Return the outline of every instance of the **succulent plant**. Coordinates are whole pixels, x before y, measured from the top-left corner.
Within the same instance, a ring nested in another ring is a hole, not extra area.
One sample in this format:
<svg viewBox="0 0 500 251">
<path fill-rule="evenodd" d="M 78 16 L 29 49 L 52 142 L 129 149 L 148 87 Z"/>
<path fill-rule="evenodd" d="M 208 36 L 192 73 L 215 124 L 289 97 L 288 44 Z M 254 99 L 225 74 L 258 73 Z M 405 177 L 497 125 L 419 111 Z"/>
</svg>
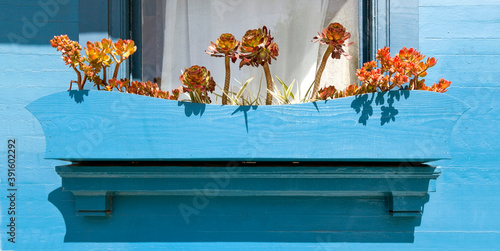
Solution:
<svg viewBox="0 0 500 251">
<path fill-rule="evenodd" d="M 215 83 L 208 70 L 202 66 L 194 65 L 187 69 L 181 74 L 179 78 L 183 85 L 183 91 L 189 94 L 192 102 L 201 103 L 209 103 L 211 102 L 208 92 L 213 92 L 215 89 Z"/>
<path fill-rule="evenodd" d="M 352 58 L 343 48 L 349 46 L 353 43 L 345 43 L 352 35 L 339 23 L 330 23 L 327 28 L 323 28 L 322 32 L 313 38 L 312 42 L 318 42 L 321 44 L 329 46 L 325 52 L 320 65 L 316 74 L 314 85 L 311 98 L 315 100 L 318 96 L 318 91 L 322 74 L 326 65 L 327 61 L 331 54 L 332 59 L 340 59 L 341 55 L 343 55 L 348 59 Z"/>
<path fill-rule="evenodd" d="M 145 82 L 137 81 L 131 81 L 127 79 L 115 80 L 117 79 L 110 79 L 109 84 L 103 89 L 107 91 L 111 91 L 116 88 L 119 92 L 123 92 L 153 97 L 158 98 L 174 100 L 178 100 L 179 94 L 179 89 L 172 90 L 172 96 L 168 91 L 164 91 L 160 90 L 160 89 L 156 83 L 152 83 L 149 81 Z"/>
<path fill-rule="evenodd" d="M 388 46 L 378 50 L 376 57 L 377 61 L 366 62 L 362 68 L 358 69 L 356 74 L 362 85 L 353 84 L 349 85 L 345 90 L 337 90 L 332 86 L 319 90 L 319 99 L 332 98 L 337 98 L 376 92 L 379 91 L 383 92 L 395 89 L 424 90 L 445 93 L 451 82 L 441 78 L 438 83 L 435 83 L 431 86 L 426 86 L 424 77 L 427 75 L 427 70 L 436 65 L 437 60 L 431 56 L 424 61 L 425 56 L 418 51 L 412 48 L 403 47 L 398 54 L 393 57 L 390 56 L 390 52 Z"/>
<path fill-rule="evenodd" d="M 81 47 L 79 43 L 75 41 L 70 40 L 67 35 L 62 35 L 56 36 L 50 41 L 52 47 L 56 48 L 57 51 L 61 51 L 63 61 L 76 72 L 77 76 L 77 81 L 73 80 L 70 81 L 70 85 L 69 90 L 71 90 L 73 83 L 77 83 L 79 90 L 82 90 L 86 81 L 87 76 L 84 73 L 83 77 L 80 70 L 83 70 L 84 62 L 85 58 L 81 56 Z"/>
<path fill-rule="evenodd" d="M 221 35 L 217 39 L 215 43 L 211 42 L 211 44 L 205 52 L 210 55 L 216 57 L 225 57 L 225 69 L 226 73 L 225 77 L 224 92 L 222 98 L 222 104 L 227 105 L 228 96 L 227 95 L 229 91 L 230 83 L 230 59 L 234 63 L 239 56 L 238 49 L 240 45 L 240 41 L 239 43 L 231 33 L 225 33 Z"/>
<path fill-rule="evenodd" d="M 318 95 L 319 93 L 318 98 L 321 100 L 325 100 L 334 98 L 334 96 L 337 92 L 335 86 L 331 85 L 332 86 L 325 87 L 319 90 Z"/>
<path fill-rule="evenodd" d="M 422 90 L 426 90 L 438 92 L 442 93 L 446 92 L 448 87 L 451 85 L 451 81 L 446 80 L 443 78 L 441 78 L 438 83 L 435 83 L 431 86 L 433 87 L 422 88 Z"/>
<path fill-rule="evenodd" d="M 393 57 L 390 56 L 389 47 L 385 47 L 377 51 L 376 59 L 379 61 L 380 67 L 377 69 L 377 61 L 366 62 L 361 69 L 358 69 L 356 74 L 362 83 L 361 87 L 363 92 L 388 91 L 397 88 L 415 90 L 426 90 L 440 92 L 445 92 L 452 82 L 442 79 L 437 83 L 432 86 L 426 86 L 423 77 L 427 76 L 427 70 L 436 65 L 437 61 L 434 57 L 429 57 L 424 61 L 425 56 L 418 51 L 412 48 L 404 48 L 400 50 L 398 54 Z M 408 82 L 408 86 L 403 86 Z"/>
<path fill-rule="evenodd" d="M 109 39 L 103 39 L 99 42 L 87 42 L 87 46 L 85 50 L 87 56 L 86 61 L 88 61 L 89 65 L 83 68 L 85 73 L 92 82 L 94 82 L 98 89 L 107 85 L 107 74 L 106 70 L 113 62 L 112 58 L 109 55 L 112 49 L 112 41 Z M 103 77 L 98 77 L 101 70 L 103 71 Z"/>
<path fill-rule="evenodd" d="M 111 52 L 111 56 L 114 60 L 116 63 L 115 69 L 113 75 L 112 79 L 116 79 L 118 74 L 118 71 L 120 64 L 133 54 L 137 49 L 133 40 L 125 40 L 119 39 L 117 42 L 112 44 L 113 49 Z"/>
<path fill-rule="evenodd" d="M 136 51 L 137 48 L 132 40 L 125 40 L 119 39 L 115 44 L 109 39 L 103 39 L 97 42 L 87 42 L 87 47 L 84 49 L 86 53 L 87 57 L 81 55 L 81 47 L 78 42 L 70 40 L 67 35 L 59 35 L 61 36 L 56 36 L 50 41 L 52 46 L 53 47 L 62 52 L 62 57 L 65 63 L 74 69 L 77 74 L 78 80 L 70 82 L 70 89 L 72 83 L 77 83 L 79 90 L 82 90 L 87 79 L 95 83 L 99 89 L 108 85 L 106 69 L 114 63 L 116 63 L 115 69 L 112 78 L 116 80 L 120 64 Z M 102 79 L 98 74 L 102 71 Z M 88 65 L 84 63 L 88 61 Z"/>
<path fill-rule="evenodd" d="M 222 34 L 217 38 L 215 44 L 214 42 L 210 42 L 211 45 L 207 49 L 206 53 L 212 56 L 219 57 L 229 57 L 233 62 L 234 63 L 238 57 L 238 50 L 240 43 L 241 42 L 237 41 L 233 35 L 229 33 L 226 33 Z"/>
<path fill-rule="evenodd" d="M 267 27 L 263 25 L 263 28 L 248 30 L 242 38 L 240 49 L 240 56 L 241 60 L 240 64 L 240 68 L 245 65 L 254 66 L 254 67 L 263 66 L 266 78 L 267 88 L 266 105 L 270 105 L 272 102 L 272 96 L 271 92 L 273 89 L 273 82 L 269 67 L 272 59 L 276 60 L 276 58 L 279 54 L 279 49 Z"/>
<path fill-rule="evenodd" d="M 318 42 L 324 45 L 331 46 L 333 50 L 331 54 L 332 59 L 340 59 L 341 55 L 343 55 L 350 60 L 351 56 L 344 50 L 343 46 L 344 47 L 350 46 L 353 42 L 346 44 L 346 41 L 352 37 L 350 33 L 345 30 L 347 29 L 339 23 L 332 23 L 328 25 L 328 27 L 323 29 L 321 33 L 317 33 L 319 34 L 313 38 L 313 42 Z"/>
</svg>

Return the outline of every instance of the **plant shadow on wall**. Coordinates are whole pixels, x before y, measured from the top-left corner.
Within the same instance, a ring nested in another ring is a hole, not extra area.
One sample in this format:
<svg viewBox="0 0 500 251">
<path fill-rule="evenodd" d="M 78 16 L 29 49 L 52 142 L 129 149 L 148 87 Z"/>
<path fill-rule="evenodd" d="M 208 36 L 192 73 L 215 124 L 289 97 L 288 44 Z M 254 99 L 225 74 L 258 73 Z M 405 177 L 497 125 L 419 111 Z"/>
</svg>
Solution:
<svg viewBox="0 0 500 251">
<path fill-rule="evenodd" d="M 74 195 L 59 188 L 51 192 L 48 198 L 59 210 L 64 218 L 66 226 L 65 242 L 308 242 L 312 243 L 323 242 L 366 242 L 389 243 L 413 243 L 415 227 L 421 224 L 421 217 L 392 217 L 387 210 L 387 201 L 382 197 L 300 197 L 274 196 L 234 197 L 160 196 L 113 196 L 112 216 L 99 217 L 75 216 Z M 180 211 L 178 205 L 190 205 L 188 222 Z"/>
<path fill-rule="evenodd" d="M 411 93 L 407 90 L 401 90 L 399 91 L 393 91 L 381 93 L 381 92 L 376 93 L 366 94 L 356 96 L 351 104 L 351 108 L 352 108 L 360 115 L 358 123 L 362 124 L 366 126 L 368 119 L 374 114 L 373 102 L 375 102 L 375 105 L 380 106 L 381 115 L 380 120 L 380 125 L 382 126 L 390 122 L 395 122 L 396 117 L 399 113 L 398 109 L 394 105 L 395 101 L 400 101 L 401 98 L 408 99 Z"/>
</svg>

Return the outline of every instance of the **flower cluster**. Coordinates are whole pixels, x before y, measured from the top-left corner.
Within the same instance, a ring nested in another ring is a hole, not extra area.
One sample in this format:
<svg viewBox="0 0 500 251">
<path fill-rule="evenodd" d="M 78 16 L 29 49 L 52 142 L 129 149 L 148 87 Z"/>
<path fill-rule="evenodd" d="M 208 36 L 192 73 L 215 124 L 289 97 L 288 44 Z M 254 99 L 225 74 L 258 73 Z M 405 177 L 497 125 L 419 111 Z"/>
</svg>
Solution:
<svg viewBox="0 0 500 251">
<path fill-rule="evenodd" d="M 436 65 L 437 61 L 434 57 L 428 57 L 424 62 L 425 56 L 418 51 L 412 48 L 402 48 L 399 53 L 393 57 L 390 56 L 389 48 L 385 47 L 377 51 L 376 59 L 379 61 L 379 69 L 376 61 L 367 62 L 361 69 L 358 69 L 356 74 L 361 83 L 361 90 L 364 92 L 387 91 L 395 89 L 393 88 L 415 90 L 428 90 L 441 92 L 445 92 L 450 83 L 444 79 L 440 80 L 440 84 L 436 84 L 431 87 L 425 85 L 425 79 L 423 79 L 427 74 L 428 69 Z"/>
<path fill-rule="evenodd" d="M 85 50 L 89 64 L 84 71 L 90 80 L 96 84 L 98 89 L 107 85 L 106 77 L 107 77 L 106 69 L 114 62 L 110 56 L 112 48 L 112 41 L 109 39 L 103 39 L 93 43 L 89 41 Z M 103 73 L 103 77 L 102 78 L 98 75 L 102 69 Z"/>
<path fill-rule="evenodd" d="M 81 55 L 81 47 L 78 42 L 70 40 L 66 34 L 60 36 L 56 36 L 50 41 L 52 46 L 62 53 L 62 57 L 65 63 L 74 69 L 78 77 L 78 81 L 71 81 L 71 83 L 77 83 L 79 90 L 82 90 L 87 79 L 95 83 L 98 89 L 102 88 L 108 91 L 115 89 L 121 92 L 131 93 L 159 98 L 177 100 L 179 96 L 180 90 L 173 90 L 172 95 L 168 92 L 160 90 L 157 84 L 154 84 L 149 81 L 145 82 L 133 81 L 126 79 L 117 80 L 117 77 L 120 64 L 130 57 L 137 50 L 134 41 L 120 39 L 114 43 L 109 39 L 106 38 L 96 42 L 87 42 L 87 46 L 84 49 L 87 57 Z M 107 81 L 107 69 L 115 63 L 114 73 L 111 78 Z M 100 75 L 102 71 L 102 78 Z"/>
<path fill-rule="evenodd" d="M 67 35 L 62 35 L 60 36 L 55 36 L 50 42 L 52 47 L 56 48 L 57 51 L 61 51 L 63 61 L 76 72 L 78 80 L 76 81 L 72 80 L 70 83 L 70 90 L 72 83 L 77 83 L 79 90 L 83 89 L 85 81 L 80 71 L 83 71 L 83 69 L 85 58 L 81 56 L 81 47 L 79 43 L 75 41 L 70 40 Z"/>
<path fill-rule="evenodd" d="M 425 56 L 418 51 L 412 48 L 404 48 L 395 56 L 391 58 L 388 46 L 382 49 L 378 49 L 376 57 L 378 61 L 372 61 L 365 63 L 361 69 L 358 69 L 356 74 L 362 85 L 353 84 L 349 85 L 345 90 L 337 91 L 333 94 L 331 89 L 326 88 L 320 89 L 319 97 L 337 98 L 380 91 L 382 92 L 397 89 L 420 90 L 433 91 L 442 93 L 446 92 L 451 82 L 441 78 L 438 83 L 435 83 L 431 86 L 426 86 L 424 77 L 427 75 L 427 70 L 437 64 L 436 58 L 430 57 L 425 60 Z"/>
<path fill-rule="evenodd" d="M 62 53 L 62 58 L 66 65 L 75 66 L 79 66 L 79 64 L 83 61 L 81 55 L 81 47 L 79 43 L 75 41 L 70 40 L 67 35 L 63 35 L 59 36 L 55 36 L 50 42 L 52 47 L 56 48 L 57 51 L 61 51 Z"/>
<path fill-rule="evenodd" d="M 113 74 L 113 78 L 117 79 L 116 78 L 118 74 L 118 71 L 120 64 L 130 57 L 137 49 L 133 40 L 125 40 L 119 39 L 117 42 L 112 44 L 113 49 L 111 52 L 111 56 L 114 60 L 115 63 L 116 61 L 116 66 Z"/>
<path fill-rule="evenodd" d="M 78 42 L 70 40 L 67 35 L 59 35 L 61 36 L 56 36 L 50 41 L 52 46 L 63 53 L 62 57 L 66 64 L 73 68 L 77 74 L 78 80 L 76 81 L 71 81 L 71 83 L 77 83 L 79 90 L 83 89 L 87 79 L 95 83 L 98 89 L 101 87 L 106 87 L 108 84 L 106 71 L 112 64 L 116 64 L 112 79 L 116 79 L 117 77 L 120 64 L 136 51 L 137 48 L 132 40 L 124 40 L 120 39 L 114 43 L 109 39 L 103 39 L 97 42 L 87 42 L 87 47 L 84 49 L 86 53 L 87 57 L 81 55 L 81 47 Z M 102 77 L 98 75 L 102 72 Z"/>
</svg>

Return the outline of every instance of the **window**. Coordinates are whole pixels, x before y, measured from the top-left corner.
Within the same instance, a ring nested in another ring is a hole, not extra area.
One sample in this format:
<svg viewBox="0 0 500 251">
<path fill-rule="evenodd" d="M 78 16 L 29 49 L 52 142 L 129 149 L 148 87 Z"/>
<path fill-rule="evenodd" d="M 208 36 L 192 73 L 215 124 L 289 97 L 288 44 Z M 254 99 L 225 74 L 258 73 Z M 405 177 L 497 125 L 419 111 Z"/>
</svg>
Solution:
<svg viewBox="0 0 500 251">
<path fill-rule="evenodd" d="M 184 69 L 193 65 L 204 65 L 211 71 L 215 81 L 220 85 L 224 82 L 224 62 L 219 58 L 211 57 L 204 52 L 210 43 L 223 33 L 231 33 L 239 40 L 248 29 L 259 28 L 266 24 L 281 50 L 277 60 L 272 62 L 270 66 L 272 74 L 281 78 L 288 84 L 295 80 L 301 85 L 301 93 L 305 93 L 314 79 L 316 69 L 326 48 L 310 41 L 319 31 L 333 21 L 342 23 L 352 35 L 351 40 L 355 44 L 347 49 L 353 59 L 329 60 L 322 79 L 322 85 L 334 84 L 340 88 L 356 81 L 355 72 L 359 64 L 359 0 L 336 1 L 329 0 L 256 0 L 252 1 L 230 0 L 205 1 L 201 0 L 168 0 L 143 0 L 140 5 L 141 19 L 141 29 L 140 36 L 135 35 L 135 40 L 142 39 L 141 71 L 137 72 L 143 80 L 159 81 L 163 90 L 175 89 L 180 85 L 179 76 Z M 261 82 L 260 94 L 265 96 L 265 80 L 261 68 L 245 67 L 238 69 L 238 62 L 232 65 L 232 84 L 236 83 L 234 79 L 243 82 L 250 77 L 255 76 L 250 89 L 253 93 L 257 93 Z"/>
<path fill-rule="evenodd" d="M 354 45 L 347 49 L 354 59 L 330 60 L 322 79 L 322 85 L 333 84 L 340 88 L 356 81 L 354 72 L 362 63 L 373 59 L 377 49 L 387 46 L 396 51 L 404 46 L 418 48 L 418 0 L 256 0 L 252 1 L 234 0 L 216 0 L 212 1 L 196 0 L 80 0 L 80 42 L 99 40 L 107 35 L 112 38 L 133 38 L 139 50 L 134 54 L 126 67 L 120 67 L 122 77 L 160 82 L 162 89 L 169 90 L 180 86 L 178 78 L 184 68 L 197 64 L 208 67 L 219 86 L 224 82 L 223 61 L 204 54 L 210 41 L 214 41 L 221 33 L 231 32 L 239 40 L 246 30 L 267 25 L 281 50 L 277 60 L 270 65 L 272 74 L 290 83 L 295 79 L 301 86 L 302 94 L 313 81 L 314 73 L 325 48 L 309 41 L 319 30 L 333 21 L 341 22 L 351 32 Z M 259 81 L 265 87 L 262 69 L 247 66 L 238 71 L 238 64 L 232 64 L 232 84 L 234 79 L 243 81 L 254 75 L 252 91 L 257 92 Z"/>
</svg>

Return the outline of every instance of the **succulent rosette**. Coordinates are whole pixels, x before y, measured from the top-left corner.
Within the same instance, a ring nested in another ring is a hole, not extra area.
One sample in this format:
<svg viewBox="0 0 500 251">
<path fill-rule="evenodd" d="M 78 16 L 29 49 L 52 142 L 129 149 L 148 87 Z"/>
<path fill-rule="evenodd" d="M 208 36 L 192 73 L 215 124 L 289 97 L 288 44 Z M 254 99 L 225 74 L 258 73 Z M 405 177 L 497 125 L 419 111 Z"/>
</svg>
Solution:
<svg viewBox="0 0 500 251">
<path fill-rule="evenodd" d="M 215 89 L 215 82 L 211 76 L 209 71 L 203 66 L 194 65 L 187 69 L 181 74 L 179 78 L 184 86 L 183 91 L 189 93 L 192 102 L 203 103 L 210 103 L 210 99 L 208 96 L 208 92 L 213 92 Z"/>
<path fill-rule="evenodd" d="M 271 59 L 277 60 L 275 59 L 279 54 L 279 49 L 277 45 L 273 40 L 274 40 L 266 26 L 262 28 L 252 30 L 248 30 L 243 37 L 240 48 L 241 56 L 242 60 L 240 64 L 240 68 L 244 65 L 256 66 L 262 65 L 262 66 L 266 63 L 271 64 Z"/>
<path fill-rule="evenodd" d="M 107 54 L 110 54 L 112 49 L 111 45 L 112 41 L 109 39 L 102 39 L 102 41 L 98 41 L 93 43 L 89 41 L 86 48 L 84 48 L 87 56 L 86 61 L 90 62 L 88 67 L 81 67 L 81 70 L 83 70 L 90 80 L 92 82 L 94 82 L 98 90 L 102 87 L 104 87 L 107 85 L 106 76 L 106 68 L 110 66 L 113 62 L 112 58 Z M 99 74 L 102 69 L 103 73 L 103 78 L 100 78 Z"/>
<path fill-rule="evenodd" d="M 233 35 L 229 33 L 224 33 L 217 38 L 215 42 L 210 42 L 211 45 L 209 46 L 207 51 L 205 52 L 208 54 L 215 57 L 229 57 L 232 61 L 233 63 L 237 60 L 238 56 L 238 50 L 240 43 L 241 42 L 237 41 Z"/>
<path fill-rule="evenodd" d="M 115 43 L 111 45 L 113 49 L 111 52 L 111 55 L 115 62 L 116 62 L 116 66 L 112 78 L 117 78 L 118 74 L 118 70 L 121 63 L 123 62 L 133 54 L 136 52 L 137 48 L 133 40 L 124 40 L 120 39 Z"/>
<path fill-rule="evenodd" d="M 267 84 L 267 88 L 266 105 L 272 105 L 272 96 L 271 92 L 273 88 L 273 82 L 269 67 L 272 59 L 276 60 L 276 58 L 279 54 L 279 49 L 267 27 L 263 25 L 263 28 L 248 30 L 242 38 L 240 49 L 240 56 L 241 60 L 240 64 L 240 68 L 245 65 L 254 66 L 254 67 L 263 66 Z"/>
<path fill-rule="evenodd" d="M 230 59 L 234 64 L 237 59 L 239 55 L 238 49 L 240 45 L 240 41 L 239 43 L 231 33 L 225 33 L 221 35 L 217 39 L 215 43 L 211 42 L 209 43 L 211 44 L 205 52 L 210 55 L 216 57 L 225 57 L 225 68 L 226 72 L 225 77 L 224 92 L 222 98 L 222 104 L 226 105 L 228 100 L 227 93 L 229 92 L 230 82 Z"/>
<path fill-rule="evenodd" d="M 328 46 L 324 54 L 320 65 L 317 71 L 314 83 L 314 87 L 312 93 L 311 99 L 315 99 L 319 97 L 318 95 L 318 91 L 320 84 L 321 76 L 325 68 L 328 59 L 331 54 L 332 59 L 340 59 L 341 55 L 343 55 L 348 59 L 352 58 L 343 48 L 351 45 L 352 43 L 346 44 L 346 40 L 350 38 L 351 34 L 340 24 L 335 22 L 336 23 L 330 23 L 327 27 L 322 29 L 321 33 L 318 33 L 318 36 L 313 37 L 312 42 L 318 42 L 321 44 Z"/>
<path fill-rule="evenodd" d="M 331 55 L 333 59 L 340 59 L 341 55 L 344 55 L 348 59 L 352 58 L 342 47 L 347 47 L 353 44 L 353 42 L 346 44 L 346 40 L 347 40 L 351 37 L 350 33 L 345 30 L 347 29 L 337 22 L 329 24 L 327 28 L 323 28 L 322 32 L 313 38 L 312 42 L 319 42 L 320 44 L 327 45 L 333 47 L 333 51 Z"/>
<path fill-rule="evenodd" d="M 114 59 L 119 62 L 123 61 L 129 57 L 134 53 L 136 52 L 137 48 L 134 41 L 129 39 L 124 40 L 120 38 L 117 42 L 112 44 L 112 46 L 114 50 L 112 53 L 113 56 L 119 56 L 121 60 L 118 60 Z"/>
</svg>

